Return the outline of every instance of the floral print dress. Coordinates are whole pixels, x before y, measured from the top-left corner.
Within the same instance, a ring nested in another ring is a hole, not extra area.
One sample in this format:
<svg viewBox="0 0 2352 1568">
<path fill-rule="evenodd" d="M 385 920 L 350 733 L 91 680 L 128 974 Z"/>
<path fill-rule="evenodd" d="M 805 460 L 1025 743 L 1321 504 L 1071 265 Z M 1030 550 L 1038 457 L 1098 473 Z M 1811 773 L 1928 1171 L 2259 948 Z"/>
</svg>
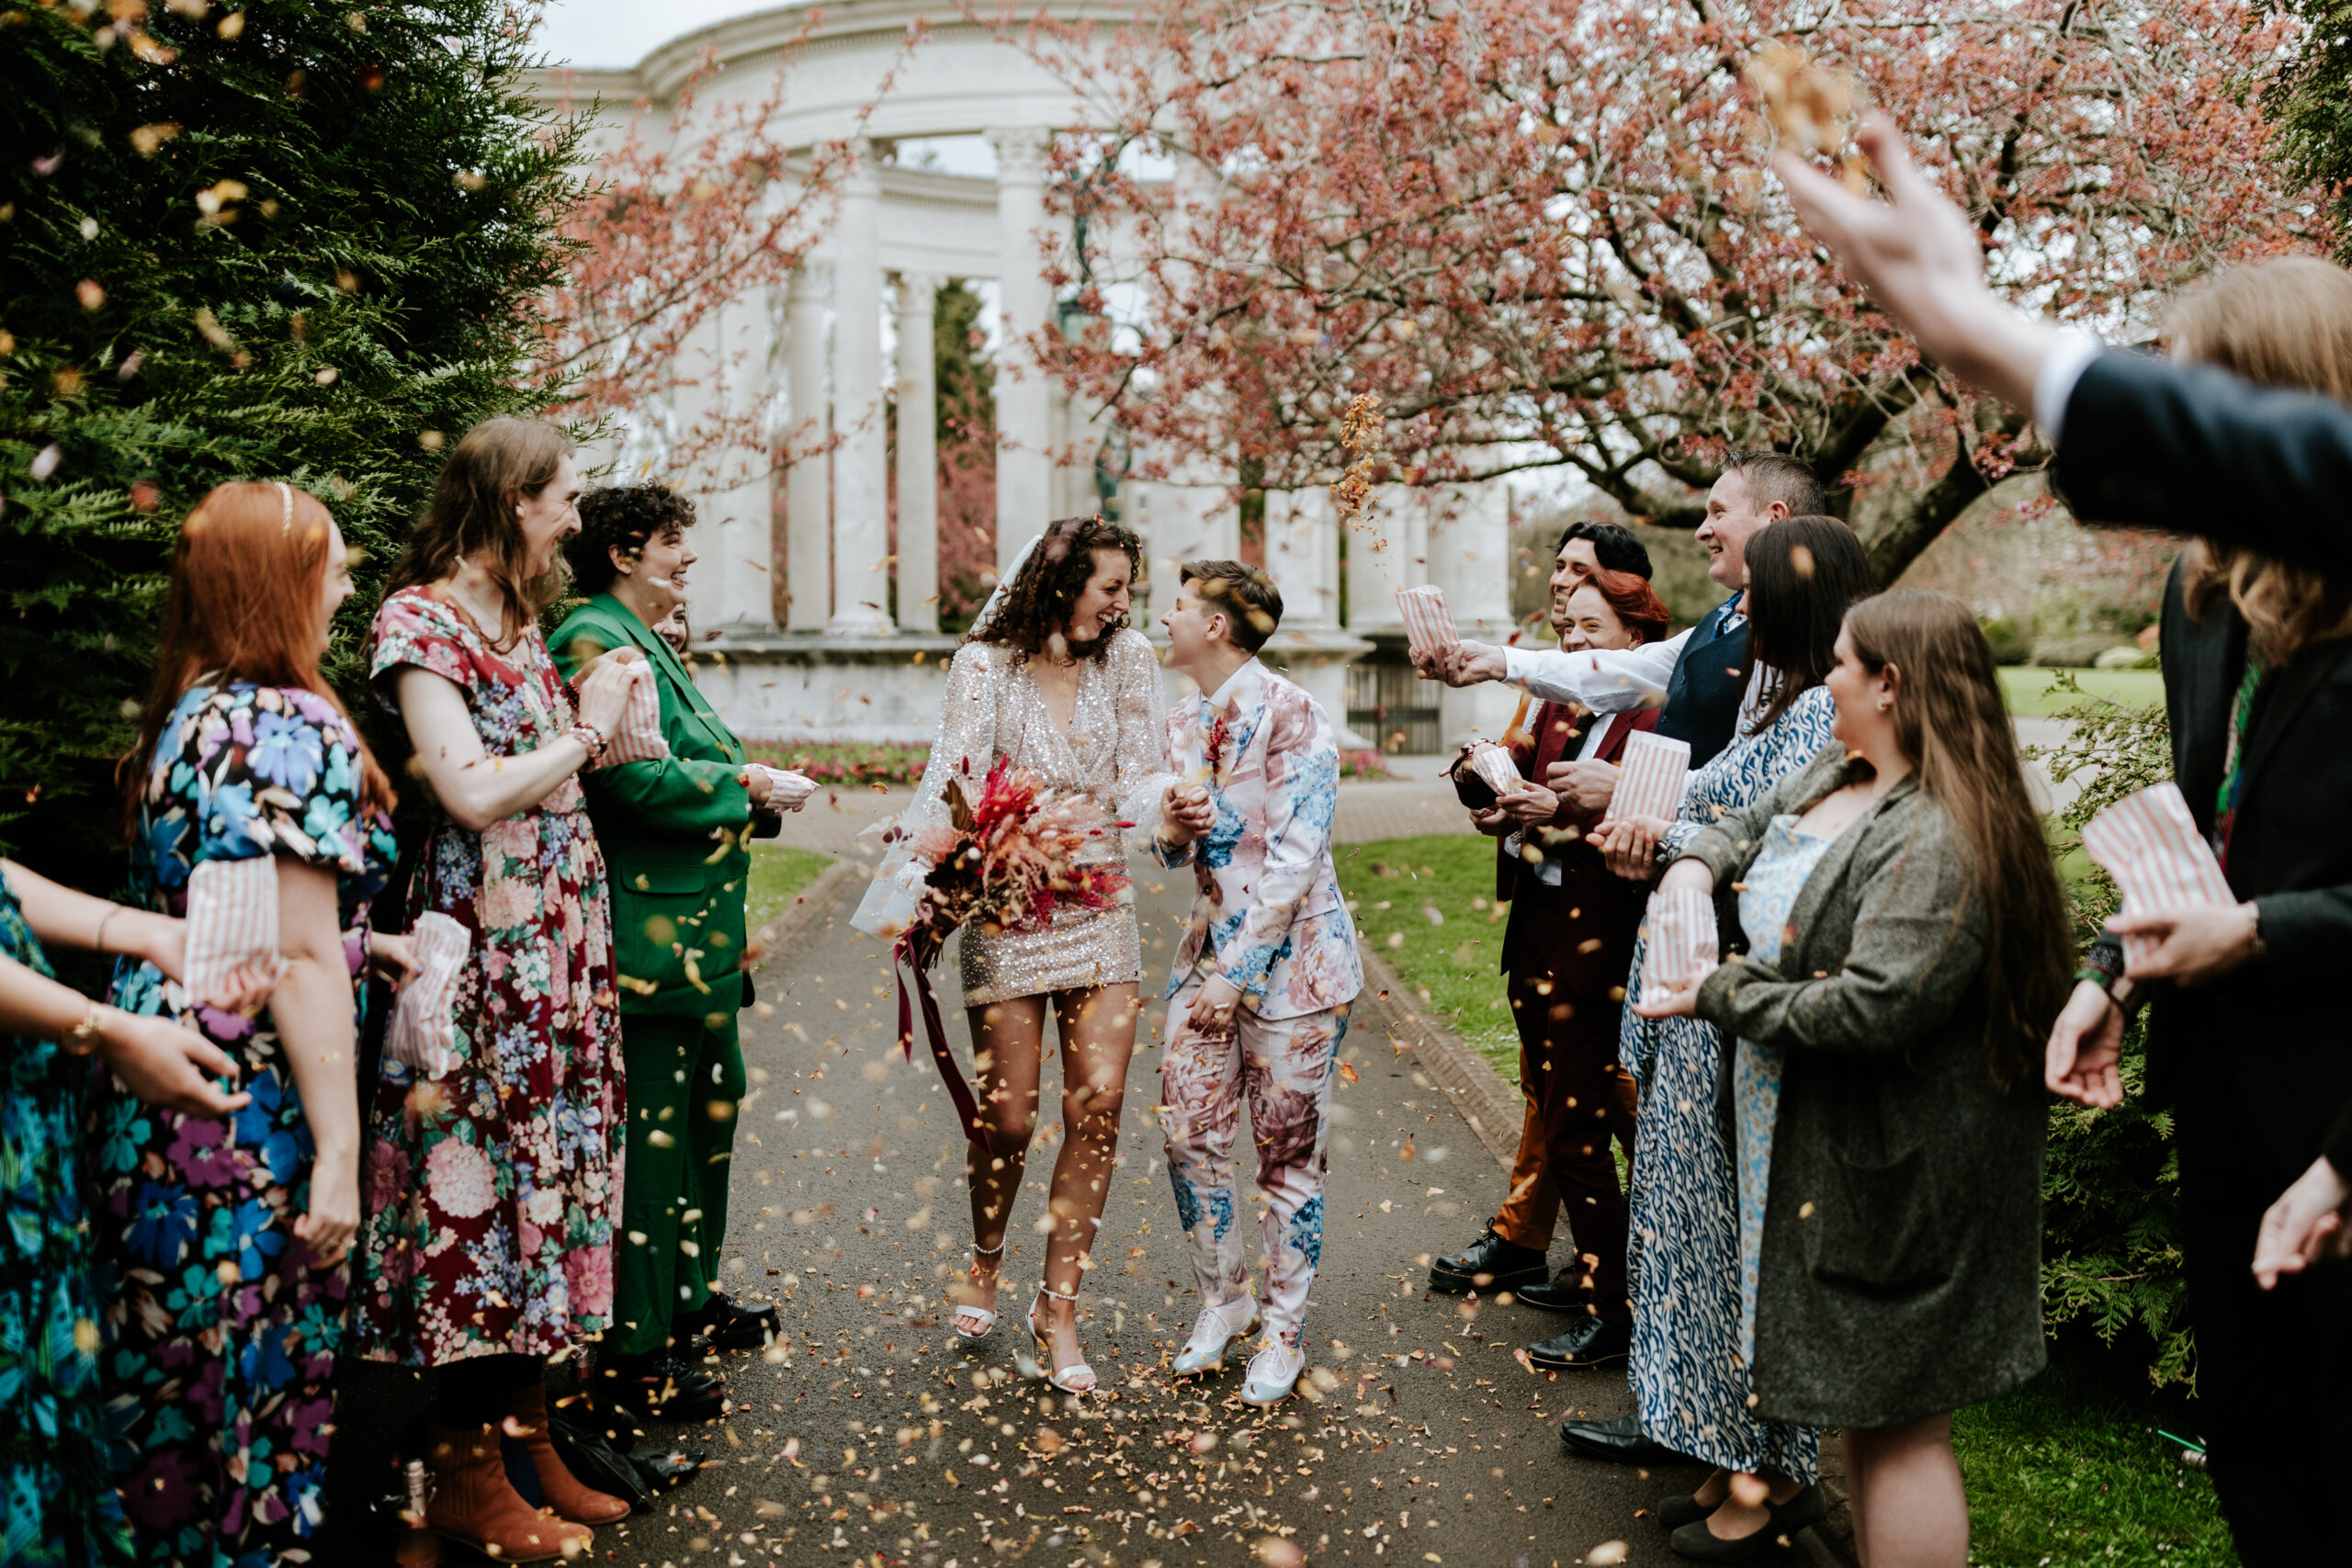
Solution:
<svg viewBox="0 0 2352 1568">
<path fill-rule="evenodd" d="M 575 775 L 540 802 L 475 834 L 444 819 L 433 828 L 408 897 L 410 917 L 436 910 L 466 927 L 474 943 L 453 1009 L 457 1065 L 435 1077 L 387 1059 L 375 1089 L 366 1142 L 354 1332 L 367 1359 L 436 1367 L 487 1354 L 553 1355 L 607 1327 L 614 1294 L 612 1244 L 620 1212 L 623 1156 L 623 1060 L 606 874 Z M 371 667 L 379 700 L 396 712 L 398 672 L 413 665 L 458 686 L 490 757 L 517 756 L 551 743 L 574 721 L 570 695 L 537 628 L 503 654 L 456 605 L 429 587 L 392 593 L 376 616 Z"/>
<path fill-rule="evenodd" d="M 105 1455 L 98 1381 L 99 1307 L 88 1261 L 83 1175 L 83 1113 L 88 1064 L 51 1041 L 0 1036 L 0 1562 L 21 1568 L 95 1568 L 130 1561 L 130 1539 Z M 46 976 L 50 967 L 5 878 L 0 874 L 0 953 Z"/>
<path fill-rule="evenodd" d="M 96 1185 L 91 1208 L 104 1310 L 103 1383 L 113 1464 L 143 1562 L 264 1568 L 307 1560 L 319 1530 L 333 1404 L 330 1382 L 344 1328 L 347 1266 L 320 1270 L 291 1228 L 307 1209 L 313 1145 L 291 1069 L 266 1010 L 253 1019 L 193 1004 L 150 963 L 123 961 L 110 999 L 126 1011 L 179 1018 L 239 1061 L 250 1104 L 222 1120 L 149 1107 L 105 1071 L 95 1075 L 88 1123 Z M 363 1004 L 368 905 L 395 857 L 389 818 L 360 804 L 361 748 L 347 717 L 316 693 L 231 681 L 191 687 L 162 728 L 144 785 L 130 871 L 136 895 L 152 908 L 184 915 L 190 873 L 203 862 L 283 855 L 334 873 L 356 1016 Z"/>
</svg>

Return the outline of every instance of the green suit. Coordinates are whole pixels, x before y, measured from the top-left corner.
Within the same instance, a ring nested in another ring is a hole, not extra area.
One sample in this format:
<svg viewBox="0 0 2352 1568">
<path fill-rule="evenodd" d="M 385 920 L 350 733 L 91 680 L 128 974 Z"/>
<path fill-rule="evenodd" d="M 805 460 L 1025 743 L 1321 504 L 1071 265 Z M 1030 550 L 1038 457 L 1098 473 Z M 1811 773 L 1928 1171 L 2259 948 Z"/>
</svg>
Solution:
<svg viewBox="0 0 2352 1568">
<path fill-rule="evenodd" d="M 566 679 L 607 649 L 638 647 L 654 669 L 669 758 L 593 770 L 583 775 L 588 808 L 608 871 L 621 999 L 628 1111 L 623 1236 L 616 1238 L 615 1325 L 607 1348 L 625 1355 L 652 1354 L 667 1345 L 673 1314 L 701 1307 L 718 1282 L 736 1110 L 746 1089 L 735 1015 L 752 998 L 749 976 L 741 973 L 750 838 L 775 834 L 776 818 L 756 815 L 740 773 L 748 757 L 741 741 L 710 709 L 672 649 L 618 599 L 604 593 L 574 610 L 550 642 Z"/>
</svg>

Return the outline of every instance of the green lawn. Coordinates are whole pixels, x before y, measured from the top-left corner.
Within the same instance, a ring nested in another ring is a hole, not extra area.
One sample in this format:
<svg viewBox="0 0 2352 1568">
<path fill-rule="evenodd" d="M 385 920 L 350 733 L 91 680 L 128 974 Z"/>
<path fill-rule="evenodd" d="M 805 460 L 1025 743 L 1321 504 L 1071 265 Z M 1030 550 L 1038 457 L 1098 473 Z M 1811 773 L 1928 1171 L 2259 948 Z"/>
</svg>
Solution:
<svg viewBox="0 0 2352 1568">
<path fill-rule="evenodd" d="M 2082 701 L 2083 697 L 2052 690 L 2053 679 L 2059 672 L 2039 667 L 2017 666 L 2001 668 L 1999 677 L 2009 710 L 2015 716 L 2050 716 Z M 2163 701 L 2161 672 L 2154 670 L 2098 671 L 2076 670 L 2065 672 L 2076 677 L 2084 694 L 2132 706 L 2146 706 Z"/>
<path fill-rule="evenodd" d="M 2114 1387 L 2092 1344 L 2053 1352 L 2052 1367 L 2024 1387 L 1989 1404 L 1958 1414 L 1953 1439 L 1968 1492 L 1972 1527 L 1970 1563 L 2026 1568 L 2083 1564 L 2134 1564 L 2223 1568 L 2236 1562 L 2211 1481 L 2177 1463 L 2179 1446 L 2157 1435 L 2160 1429 L 2194 1435 L 2194 1404 L 2177 1397 L 2159 1398 L 2140 1386 Z"/>
<path fill-rule="evenodd" d="M 763 840 L 752 845 L 752 861 L 747 897 L 747 928 L 753 932 L 789 904 L 793 897 L 832 863 L 833 856 Z"/>
<path fill-rule="evenodd" d="M 2194 1434 L 2194 1404 L 2153 1394 L 2130 1381 L 2137 1371 L 2106 1373 L 2095 1346 L 2055 1352 L 2052 1367 L 2023 1390 L 1959 1415 L 1954 1440 L 1968 1487 L 1973 1529 L 1971 1562 L 2007 1568 L 2118 1563 L 2226 1565 L 2234 1562 L 2209 1479 L 2177 1464 L 2177 1447 L 2155 1436 L 2157 1427 Z M 1517 1083 L 1517 1041 L 1496 968 L 1503 927 L 1493 900 L 1494 842 L 1482 837 L 1434 836 L 1365 843 L 1340 851 L 1339 875 L 1366 945 L 1385 958 L 1430 1010 L 1481 1050 L 1509 1083 Z"/>
<path fill-rule="evenodd" d="M 1498 970 L 1506 906 L 1494 905 L 1495 840 L 1483 837 L 1451 835 L 1385 840 L 1338 851 L 1339 878 L 1366 946 L 1379 953 L 1438 1015 L 1478 1048 L 1510 1082 L 1517 1083 L 1517 1040 Z"/>
</svg>

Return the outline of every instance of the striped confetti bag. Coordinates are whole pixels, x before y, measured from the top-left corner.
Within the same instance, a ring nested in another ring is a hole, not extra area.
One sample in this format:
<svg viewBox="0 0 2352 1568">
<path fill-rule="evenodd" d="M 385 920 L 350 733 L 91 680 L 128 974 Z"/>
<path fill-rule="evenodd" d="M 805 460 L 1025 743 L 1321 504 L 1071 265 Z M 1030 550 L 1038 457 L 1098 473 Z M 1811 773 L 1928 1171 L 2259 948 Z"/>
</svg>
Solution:
<svg viewBox="0 0 2352 1568">
<path fill-rule="evenodd" d="M 1647 903 L 1646 923 L 1648 944 L 1643 972 L 1644 1002 L 1656 1003 L 1720 961 L 1715 907 L 1709 895 L 1694 887 L 1683 886 L 1654 893 Z"/>
<path fill-rule="evenodd" d="M 650 662 L 637 660 L 630 663 L 631 687 L 618 726 L 594 767 L 601 768 L 638 761 L 668 760 L 672 754 L 662 732 L 656 677 Z"/>
<path fill-rule="evenodd" d="M 454 1006 L 471 943 L 466 928 L 449 916 L 431 911 L 419 915 L 409 935 L 419 971 L 400 989 L 383 1045 L 386 1056 L 429 1077 L 443 1076 L 458 1063 L 454 1039 Z"/>
<path fill-rule="evenodd" d="M 1611 818 L 1648 818 L 1673 821 L 1678 815 L 1691 751 L 1689 742 L 1638 730 L 1628 738 L 1609 813 Z"/>
<path fill-rule="evenodd" d="M 284 970 L 279 953 L 279 911 L 275 855 L 266 853 L 240 860 L 204 860 L 191 871 L 187 888 L 184 987 L 188 998 L 209 1004 L 228 992 L 233 972 L 248 964 L 274 973 Z"/>
<path fill-rule="evenodd" d="M 2098 813 L 2083 829 L 2083 843 L 2087 853 L 2113 875 L 2122 894 L 2122 914 L 2133 916 L 2185 907 L 2234 905 L 2237 901 L 2212 852 L 2199 831 L 2177 784 L 2166 782 L 2132 795 Z M 2127 936 L 2122 939 L 2127 966 L 2137 966 L 2157 944 L 2151 937 Z"/>
<path fill-rule="evenodd" d="M 1417 658 L 1436 656 L 1458 645 L 1460 638 L 1441 589 L 1431 586 L 1396 590 L 1396 597 L 1407 627 L 1409 652 Z"/>
</svg>

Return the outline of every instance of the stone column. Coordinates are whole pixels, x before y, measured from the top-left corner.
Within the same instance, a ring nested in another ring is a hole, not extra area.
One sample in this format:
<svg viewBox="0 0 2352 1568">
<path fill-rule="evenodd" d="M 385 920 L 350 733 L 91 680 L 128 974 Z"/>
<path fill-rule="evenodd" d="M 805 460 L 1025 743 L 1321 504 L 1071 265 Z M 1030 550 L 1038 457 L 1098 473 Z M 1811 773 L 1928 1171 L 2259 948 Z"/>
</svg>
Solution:
<svg viewBox="0 0 2352 1568">
<path fill-rule="evenodd" d="M 695 547 L 703 561 L 689 576 L 689 617 L 696 631 L 766 631 L 773 626 L 769 592 L 772 475 L 765 450 L 744 438 L 761 431 L 770 382 L 771 333 L 764 294 L 728 303 L 707 313 L 682 346 L 679 367 L 682 381 L 679 413 L 687 427 L 707 421 L 722 425 L 730 436 L 680 476 L 681 487 L 695 497 L 702 524 Z"/>
<path fill-rule="evenodd" d="M 1337 514 L 1328 491 L 1318 487 L 1296 491 L 1269 491 L 1266 496 L 1265 532 L 1267 569 L 1282 595 L 1284 608 L 1280 628 L 1263 653 L 1321 705 L 1345 748 L 1370 747 L 1374 741 L 1350 729 L 1347 721 L 1347 669 L 1355 660 L 1373 649 L 1373 644 L 1340 629 L 1339 622 Z"/>
<path fill-rule="evenodd" d="M 1043 129 L 1023 128 L 993 129 L 986 132 L 998 161 L 1000 317 L 1004 347 L 995 373 L 997 453 L 997 566 L 1003 571 L 1024 543 L 1052 518 L 1051 404 L 1048 386 L 1026 340 L 1053 319 L 1052 291 L 1042 276 L 1038 235 L 1045 223 L 1042 187 L 1048 136 Z"/>
<path fill-rule="evenodd" d="M 792 428 L 787 436 L 801 456 L 786 471 L 786 524 L 790 577 L 788 629 L 795 632 L 821 633 L 828 618 L 831 581 L 830 457 L 824 449 L 828 435 L 826 314 L 831 286 L 831 265 L 817 258 L 805 258 L 792 275 L 788 293 L 788 391 Z"/>
<path fill-rule="evenodd" d="M 880 193 L 871 142 L 861 137 L 852 142 L 856 163 L 844 188 L 838 231 L 833 351 L 834 424 L 838 443 L 834 456 L 833 607 L 825 630 L 831 637 L 888 636 L 893 630 L 888 612 L 887 434 L 881 369 Z"/>
<path fill-rule="evenodd" d="M 1442 588 L 1462 637 L 1495 644 L 1507 640 L 1514 629 L 1510 612 L 1510 496 L 1505 484 L 1496 481 L 1476 486 L 1448 486 L 1430 493 L 1427 540 L 1429 581 Z M 1452 747 L 1476 735 L 1499 736 L 1517 704 L 1517 691 L 1498 682 L 1458 690 L 1447 688 L 1441 702 L 1445 745 Z"/>
<path fill-rule="evenodd" d="M 897 548 L 898 624 L 904 632 L 934 633 L 938 631 L 938 480 L 935 420 L 934 304 L 943 279 L 932 274 L 905 273 L 899 282 L 897 462 L 898 513 Z"/>
</svg>

